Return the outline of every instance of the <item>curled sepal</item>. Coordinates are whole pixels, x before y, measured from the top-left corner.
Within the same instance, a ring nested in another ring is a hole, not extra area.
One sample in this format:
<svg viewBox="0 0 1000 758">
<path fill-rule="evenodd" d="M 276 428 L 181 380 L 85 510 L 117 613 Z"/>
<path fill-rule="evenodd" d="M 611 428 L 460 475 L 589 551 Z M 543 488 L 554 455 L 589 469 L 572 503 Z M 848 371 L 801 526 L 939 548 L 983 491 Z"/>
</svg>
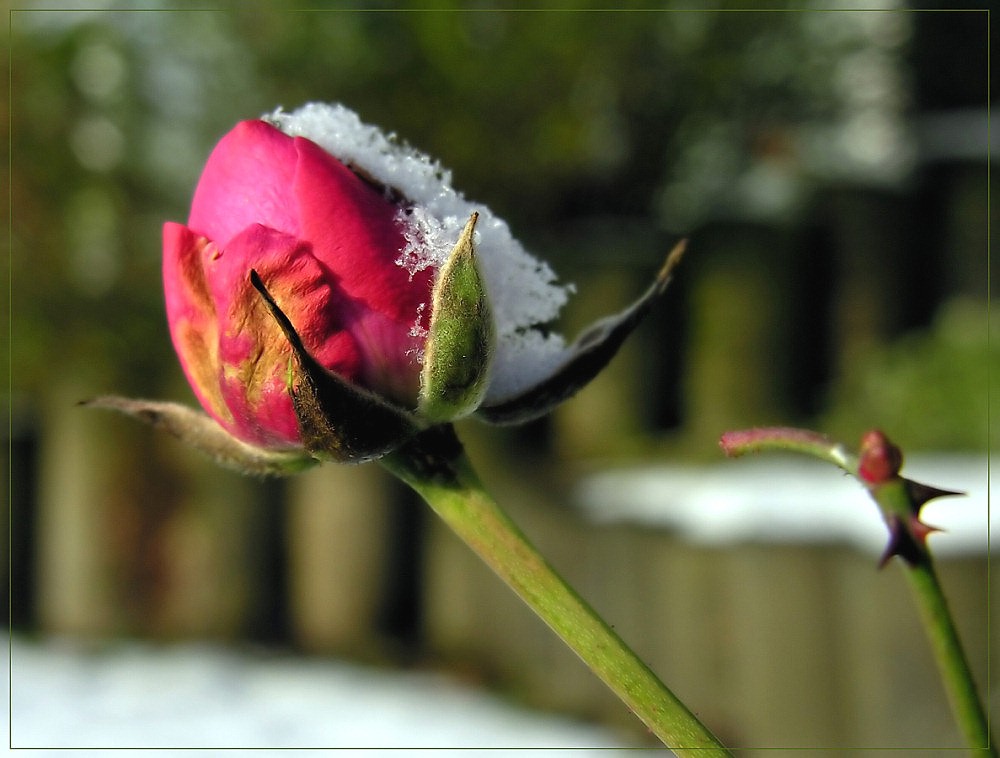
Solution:
<svg viewBox="0 0 1000 758">
<path fill-rule="evenodd" d="M 318 463 L 316 459 L 302 451 L 264 449 L 243 442 L 232 436 L 207 414 L 177 403 L 109 396 L 102 396 L 81 402 L 81 406 L 114 410 L 163 429 L 206 455 L 218 464 L 245 474 L 264 476 L 284 476 L 297 473 Z"/>
<path fill-rule="evenodd" d="M 416 420 L 405 411 L 390 404 L 377 395 L 340 377 L 319 364 L 307 351 L 294 327 L 270 294 L 256 271 L 251 270 L 250 282 L 263 298 L 272 316 L 281 328 L 293 351 L 295 364 L 290 371 L 290 391 L 303 445 L 310 454 L 318 458 L 343 463 L 359 463 L 377 459 L 400 446 L 419 431 Z"/>
<path fill-rule="evenodd" d="M 473 236 L 478 214 L 473 213 L 439 275 L 433 291 L 431 319 L 425 344 L 418 411 L 421 416 L 431 421 L 449 421 L 469 414 L 478 407 L 486 393 L 495 347 L 495 328 L 485 286 L 475 256 Z"/>
<path fill-rule="evenodd" d="M 483 420 L 496 424 L 514 424 L 526 422 L 545 415 L 588 383 L 606 366 L 652 306 L 653 302 L 667 287 L 686 247 L 686 240 L 682 240 L 671 251 L 652 284 L 645 293 L 627 308 L 616 314 L 600 319 L 583 332 L 569 348 L 569 356 L 555 372 L 541 382 L 521 393 L 490 406 L 480 408 L 477 413 Z"/>
</svg>

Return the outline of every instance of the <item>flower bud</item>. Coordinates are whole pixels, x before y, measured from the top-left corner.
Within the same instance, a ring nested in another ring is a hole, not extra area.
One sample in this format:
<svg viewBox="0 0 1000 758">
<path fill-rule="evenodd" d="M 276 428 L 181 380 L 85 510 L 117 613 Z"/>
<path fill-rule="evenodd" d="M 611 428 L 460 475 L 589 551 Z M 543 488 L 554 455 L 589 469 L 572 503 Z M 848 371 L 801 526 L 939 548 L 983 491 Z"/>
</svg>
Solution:
<svg viewBox="0 0 1000 758">
<path fill-rule="evenodd" d="M 204 409 L 230 433 L 246 443 L 269 449 L 299 449 L 303 443 L 288 383 L 288 369 L 294 351 L 249 280 L 250 271 L 255 269 L 275 300 L 301 336 L 304 348 L 323 368 L 404 408 L 416 405 L 420 368 L 416 355 L 423 344 L 412 332 L 429 292 L 433 270 L 411 276 L 394 262 L 405 242 L 396 220 L 398 205 L 309 140 L 291 138 L 263 121 L 241 123 L 221 141 L 210 157 L 196 191 L 188 227 L 168 223 L 164 230 L 164 278 L 168 323 L 181 364 Z"/>
<path fill-rule="evenodd" d="M 599 321 L 570 346 L 551 327 L 571 289 L 558 284 L 551 268 L 524 252 L 505 224 L 486 208 L 468 202 L 450 186 L 450 174 L 436 162 L 364 123 L 344 107 L 310 104 L 291 114 L 281 111 L 237 125 L 212 151 L 197 186 L 187 224 L 165 223 L 163 271 L 168 326 L 184 373 L 208 417 L 147 401 L 106 400 L 98 403 L 165 426 L 221 462 L 264 473 L 286 473 L 307 460 L 365 461 L 385 455 L 426 428 L 473 414 L 492 423 L 518 423 L 542 415 L 583 387 L 605 366 L 666 286 L 684 245 L 677 247 L 647 292 L 621 313 Z M 208 432 L 209 416 L 221 431 Z"/>
<path fill-rule="evenodd" d="M 902 454 L 899 448 L 892 443 L 881 430 L 871 430 L 864 434 L 861 441 L 859 453 L 858 472 L 861 479 L 868 485 L 879 485 L 896 479 L 902 466 Z"/>
</svg>

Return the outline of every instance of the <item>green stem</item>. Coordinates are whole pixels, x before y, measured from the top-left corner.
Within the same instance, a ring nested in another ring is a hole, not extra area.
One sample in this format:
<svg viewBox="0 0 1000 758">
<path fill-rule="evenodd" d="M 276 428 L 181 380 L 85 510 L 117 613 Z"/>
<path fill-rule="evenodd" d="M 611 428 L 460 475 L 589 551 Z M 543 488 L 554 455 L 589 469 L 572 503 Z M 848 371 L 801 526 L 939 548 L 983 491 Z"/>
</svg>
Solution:
<svg viewBox="0 0 1000 758">
<path fill-rule="evenodd" d="M 922 539 L 910 542 L 905 573 L 914 594 L 955 718 L 968 746 L 977 755 L 997 757 L 996 748 L 991 744 L 987 716 L 978 695 L 973 675 L 962 646 L 930 553 Z M 922 527 L 915 515 L 922 503 L 914 503 L 913 489 L 906 480 L 896 478 L 883 484 L 869 487 L 870 492 L 885 516 L 895 516 L 901 524 L 908 519 L 912 529 L 913 522 Z"/>
<path fill-rule="evenodd" d="M 931 561 L 927 561 L 906 569 L 907 578 L 915 595 L 955 717 L 967 743 L 975 755 L 997 757 L 996 748 L 991 743 L 987 718 L 980 701 L 970 667 L 964 654 L 952 616 L 949 611 L 944 594 Z"/>
<path fill-rule="evenodd" d="M 449 425 L 428 430 L 400 450 L 382 459 L 382 464 L 421 495 L 434 511 L 522 598 L 667 746 L 680 756 L 695 755 L 705 758 L 730 755 L 718 741 L 574 590 L 568 586 L 485 491 Z"/>
<path fill-rule="evenodd" d="M 857 474 L 857 459 L 845 450 L 844 446 L 821 434 L 807 430 L 785 427 L 759 427 L 752 429 L 728 432 L 722 435 L 719 444 L 727 456 L 734 457 L 770 450 L 808 455 L 833 464 L 853 475 Z"/>
<path fill-rule="evenodd" d="M 907 560 L 906 577 L 912 588 L 956 720 L 967 744 L 974 754 L 997 758 L 996 748 L 991 744 L 988 721 L 943 591 L 936 574 L 930 552 L 925 543 L 928 528 L 919 521 L 919 510 L 932 497 L 959 494 L 915 484 L 898 476 L 901 455 L 894 463 L 885 457 L 892 446 L 880 431 L 874 433 L 886 447 L 880 449 L 870 448 L 869 453 L 890 467 L 880 472 L 878 481 L 865 481 L 858 458 L 846 452 L 843 446 L 818 433 L 805 430 L 776 427 L 727 432 L 719 443 L 728 456 L 735 456 L 767 450 L 802 453 L 833 463 L 859 479 L 869 491 L 891 528 L 894 523 L 898 532 L 893 533 L 884 560 L 896 554 Z"/>
</svg>

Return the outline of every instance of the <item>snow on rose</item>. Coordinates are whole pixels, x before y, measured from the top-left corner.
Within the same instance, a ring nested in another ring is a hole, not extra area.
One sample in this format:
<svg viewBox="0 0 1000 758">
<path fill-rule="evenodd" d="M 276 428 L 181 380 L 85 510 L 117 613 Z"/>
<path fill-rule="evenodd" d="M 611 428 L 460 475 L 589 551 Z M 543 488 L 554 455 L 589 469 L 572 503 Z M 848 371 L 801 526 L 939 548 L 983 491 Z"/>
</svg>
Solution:
<svg viewBox="0 0 1000 758">
<path fill-rule="evenodd" d="M 168 325 L 183 371 L 207 416 L 176 404 L 108 397 L 92 401 L 161 425 L 223 463 L 255 473 L 289 473 L 320 459 L 358 461 L 379 458 L 425 428 L 471 414 L 493 423 L 518 423 L 540 416 L 576 392 L 603 368 L 667 283 L 682 246 L 672 254 L 648 291 L 627 309 L 596 324 L 570 345 L 550 328 L 573 288 L 558 284 L 550 267 L 526 253 L 504 223 L 483 206 L 468 201 L 450 186 L 450 174 L 436 162 L 360 119 L 341 105 L 310 104 L 290 114 L 279 109 L 261 119 L 242 122 L 221 139 L 209 157 L 195 191 L 187 225 L 166 222 L 163 233 L 163 275 Z"/>
</svg>

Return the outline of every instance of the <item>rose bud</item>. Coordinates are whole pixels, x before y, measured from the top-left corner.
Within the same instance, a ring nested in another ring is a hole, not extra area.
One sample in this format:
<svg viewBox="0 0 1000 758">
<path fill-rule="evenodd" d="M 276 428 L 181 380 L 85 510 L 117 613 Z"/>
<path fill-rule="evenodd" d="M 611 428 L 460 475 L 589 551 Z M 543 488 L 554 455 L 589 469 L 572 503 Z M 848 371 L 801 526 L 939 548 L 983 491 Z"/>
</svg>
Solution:
<svg viewBox="0 0 1000 758">
<path fill-rule="evenodd" d="M 343 106 L 310 104 L 291 114 L 281 111 L 237 125 L 213 150 L 197 185 L 188 224 L 165 224 L 163 267 L 167 317 L 172 340 L 185 374 L 208 417 L 165 403 L 104 398 L 95 402 L 161 425 L 226 464 L 262 473 L 287 473 L 318 458 L 357 462 L 382 456 L 422 429 L 472 414 L 494 423 L 517 423 L 540 416 L 580 388 L 602 369 L 666 285 L 683 246 L 677 247 L 647 292 L 629 308 L 592 326 L 572 346 L 546 327 L 559 314 L 571 288 L 557 284 L 551 268 L 526 253 L 504 224 L 487 209 L 468 202 L 450 186 L 450 174 L 433 160 L 366 124 Z"/>
<path fill-rule="evenodd" d="M 887 436 L 881 431 L 876 429 L 866 432 L 862 437 L 859 451 L 858 474 L 862 481 L 869 486 L 876 486 L 897 480 L 903 463 L 901 450 L 889 440 Z"/>
</svg>

